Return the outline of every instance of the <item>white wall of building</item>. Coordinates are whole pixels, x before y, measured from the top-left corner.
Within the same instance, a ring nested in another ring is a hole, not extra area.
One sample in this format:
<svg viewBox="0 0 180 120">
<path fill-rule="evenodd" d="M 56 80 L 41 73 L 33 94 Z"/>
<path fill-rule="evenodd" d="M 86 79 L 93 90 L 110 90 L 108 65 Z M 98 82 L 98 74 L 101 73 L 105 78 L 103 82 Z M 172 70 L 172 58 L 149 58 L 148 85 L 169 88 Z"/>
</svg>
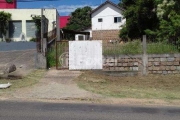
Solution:
<svg viewBox="0 0 180 120">
<path fill-rule="evenodd" d="M 41 15 L 41 9 L 0 9 L 0 11 L 4 11 L 10 13 L 11 13 L 12 17 L 11 15 L 12 21 L 20 21 L 18 20 L 22 21 L 22 33 L 26 34 L 25 35 L 25 37 L 27 33 L 26 32 L 26 21 L 28 20 L 32 20 L 31 14 L 32 15 Z M 56 16 L 57 12 L 56 9 L 44 9 L 43 13 L 48 20 L 49 20 L 48 31 L 51 31 L 53 29 L 53 25 L 52 22 L 55 21 L 56 21 Z M 20 40 L 19 36 L 18 38 L 12 38 L 13 41 L 18 41 Z M 9 35 L 9 32 L 8 30 L 6 38 L 7 37 L 8 39 Z M 32 38 L 27 38 L 26 36 L 26 39 L 27 41 Z"/>
<path fill-rule="evenodd" d="M 92 23 L 92 28 L 93 32 L 95 30 L 114 30 L 121 29 L 121 25 L 124 25 L 126 20 L 124 19 L 121 19 L 123 20 L 119 23 L 114 23 L 114 17 L 121 17 L 123 18 L 122 11 L 110 4 L 107 4 L 103 6 L 93 13 L 92 13 L 91 17 Z M 103 22 L 98 22 L 98 19 L 101 18 L 103 19 Z"/>
</svg>

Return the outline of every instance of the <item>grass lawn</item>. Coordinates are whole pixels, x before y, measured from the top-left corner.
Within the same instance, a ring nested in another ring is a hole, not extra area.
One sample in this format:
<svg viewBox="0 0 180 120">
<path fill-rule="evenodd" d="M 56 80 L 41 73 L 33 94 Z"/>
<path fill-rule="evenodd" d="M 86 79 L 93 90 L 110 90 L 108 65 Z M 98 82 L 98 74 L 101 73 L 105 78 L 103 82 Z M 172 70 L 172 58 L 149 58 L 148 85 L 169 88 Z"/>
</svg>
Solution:
<svg viewBox="0 0 180 120">
<path fill-rule="evenodd" d="M 107 96 L 121 98 L 131 98 L 150 99 L 154 99 L 173 100 L 180 100 L 180 76 L 179 74 L 175 75 L 150 75 L 145 77 L 141 76 L 131 77 L 116 77 L 110 76 L 100 75 L 91 71 L 86 71 L 80 76 L 75 80 L 79 86 L 81 88 L 85 89 L 85 90 L 100 94 Z"/>
<path fill-rule="evenodd" d="M 30 73 L 30 74 L 23 78 L 9 79 L 0 79 L 0 84 L 7 84 L 9 81 L 12 85 L 11 84 L 10 88 L 4 89 L 0 89 L 0 97 L 2 93 L 12 91 L 16 89 L 24 87 L 31 86 L 39 82 L 39 81 L 43 76 L 45 72 L 45 70 L 35 70 Z"/>
</svg>

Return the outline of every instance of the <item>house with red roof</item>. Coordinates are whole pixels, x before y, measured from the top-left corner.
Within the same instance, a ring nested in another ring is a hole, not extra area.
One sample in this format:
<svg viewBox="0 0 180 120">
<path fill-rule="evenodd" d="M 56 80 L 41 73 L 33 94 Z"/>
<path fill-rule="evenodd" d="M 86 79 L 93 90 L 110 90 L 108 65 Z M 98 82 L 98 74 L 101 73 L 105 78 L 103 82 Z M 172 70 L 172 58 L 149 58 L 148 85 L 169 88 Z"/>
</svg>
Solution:
<svg viewBox="0 0 180 120">
<path fill-rule="evenodd" d="M 17 1 L 15 0 L 0 0 L 0 10 L 1 8 L 8 9 L 13 9 L 17 8 Z"/>
<path fill-rule="evenodd" d="M 60 29 L 64 28 L 64 26 L 65 28 L 69 20 L 70 16 L 60 16 L 59 20 L 60 26 L 59 24 Z"/>
</svg>

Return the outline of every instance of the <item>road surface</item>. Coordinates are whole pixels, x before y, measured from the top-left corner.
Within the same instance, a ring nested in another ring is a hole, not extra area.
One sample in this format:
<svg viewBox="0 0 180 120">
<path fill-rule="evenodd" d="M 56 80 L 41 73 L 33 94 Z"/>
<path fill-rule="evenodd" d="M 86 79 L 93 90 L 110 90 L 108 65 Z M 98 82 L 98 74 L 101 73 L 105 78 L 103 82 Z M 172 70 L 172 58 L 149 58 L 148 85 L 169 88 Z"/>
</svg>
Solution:
<svg viewBox="0 0 180 120">
<path fill-rule="evenodd" d="M 0 120 L 180 120 L 180 108 L 170 107 L 146 107 L 140 106 L 142 107 L 132 106 L 123 106 L 115 105 L 117 106 L 107 105 L 85 104 L 77 104 L 59 103 L 29 102 L 20 102 L 0 101 Z"/>
</svg>

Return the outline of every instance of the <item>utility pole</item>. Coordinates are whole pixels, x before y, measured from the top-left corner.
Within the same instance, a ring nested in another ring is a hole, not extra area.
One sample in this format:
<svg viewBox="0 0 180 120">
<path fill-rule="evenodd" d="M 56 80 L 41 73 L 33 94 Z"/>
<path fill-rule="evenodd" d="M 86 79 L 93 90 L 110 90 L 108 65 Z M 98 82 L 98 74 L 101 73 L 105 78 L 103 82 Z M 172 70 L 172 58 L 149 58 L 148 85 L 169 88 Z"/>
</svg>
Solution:
<svg viewBox="0 0 180 120">
<path fill-rule="evenodd" d="M 43 33 L 44 35 L 43 30 L 44 25 L 43 22 L 44 24 L 44 20 L 43 16 L 44 18 L 43 13 L 43 8 L 41 8 L 41 52 L 43 52 Z"/>
<path fill-rule="evenodd" d="M 59 19 L 59 14 L 57 10 L 56 13 L 57 11 L 56 16 L 56 29 L 57 33 L 56 31 L 57 37 L 57 41 L 60 41 L 60 27 L 59 23 L 60 25 L 59 21 L 60 17 Z"/>
</svg>

